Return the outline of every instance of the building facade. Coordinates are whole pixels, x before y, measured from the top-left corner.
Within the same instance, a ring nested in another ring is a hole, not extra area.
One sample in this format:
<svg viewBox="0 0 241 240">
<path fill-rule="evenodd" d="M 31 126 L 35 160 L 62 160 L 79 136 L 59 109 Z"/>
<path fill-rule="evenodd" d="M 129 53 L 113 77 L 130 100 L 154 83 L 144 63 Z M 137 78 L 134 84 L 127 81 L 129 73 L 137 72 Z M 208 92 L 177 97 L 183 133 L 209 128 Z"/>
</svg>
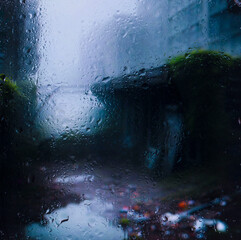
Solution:
<svg viewBox="0 0 241 240">
<path fill-rule="evenodd" d="M 210 0 L 212 1 L 204 0 L 168 0 L 167 9 L 168 15 L 167 13 L 166 25 L 168 29 L 167 33 L 168 33 L 167 43 L 169 55 L 175 55 L 181 52 L 187 51 L 190 48 L 202 48 L 223 51 L 237 56 L 241 54 L 241 5 L 238 0 Z"/>
</svg>

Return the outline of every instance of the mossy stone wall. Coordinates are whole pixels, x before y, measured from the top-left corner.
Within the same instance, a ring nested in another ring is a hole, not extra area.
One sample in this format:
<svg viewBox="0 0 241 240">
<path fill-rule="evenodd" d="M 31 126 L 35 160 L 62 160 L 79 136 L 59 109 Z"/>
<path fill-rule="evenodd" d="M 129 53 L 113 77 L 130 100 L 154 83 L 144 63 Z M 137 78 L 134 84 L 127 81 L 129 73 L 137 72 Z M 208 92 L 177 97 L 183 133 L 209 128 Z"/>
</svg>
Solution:
<svg viewBox="0 0 241 240">
<path fill-rule="evenodd" d="M 167 66 L 169 70 L 170 82 L 176 87 L 179 98 L 182 103 L 184 118 L 184 131 L 185 137 L 183 151 L 185 158 L 194 163 L 218 161 L 223 158 L 231 130 L 229 113 L 227 111 L 227 88 L 230 80 L 230 76 L 238 69 L 238 64 L 239 60 L 233 58 L 226 54 L 218 52 L 205 50 L 195 50 L 169 60 Z"/>
</svg>

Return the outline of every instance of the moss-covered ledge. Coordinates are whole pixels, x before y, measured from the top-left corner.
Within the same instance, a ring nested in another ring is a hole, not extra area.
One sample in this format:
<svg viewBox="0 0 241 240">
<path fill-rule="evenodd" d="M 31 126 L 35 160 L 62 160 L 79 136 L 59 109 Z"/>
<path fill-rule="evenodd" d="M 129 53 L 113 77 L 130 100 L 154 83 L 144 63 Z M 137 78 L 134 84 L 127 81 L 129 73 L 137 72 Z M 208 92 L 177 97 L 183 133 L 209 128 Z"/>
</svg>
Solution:
<svg viewBox="0 0 241 240">
<path fill-rule="evenodd" d="M 159 106 L 176 105 L 178 110 L 182 112 L 184 121 L 183 126 L 183 137 L 181 158 L 186 162 L 200 163 L 221 161 L 225 155 L 224 153 L 230 144 L 230 140 L 235 141 L 232 135 L 234 122 L 237 122 L 237 115 L 241 116 L 241 110 L 239 111 L 237 106 L 233 106 L 233 102 L 241 101 L 241 97 L 235 86 L 240 85 L 241 92 L 241 58 L 236 58 L 225 53 L 208 50 L 194 50 L 172 58 L 168 60 L 166 64 L 155 68 L 141 70 L 129 75 L 111 79 L 106 82 L 104 78 L 102 82 L 95 83 L 92 87 L 92 92 L 101 99 L 104 99 L 106 103 L 121 103 L 123 100 L 129 103 L 125 105 L 129 109 L 134 112 L 136 106 L 142 109 L 151 109 L 148 105 L 153 106 L 157 106 L 156 109 L 160 109 Z M 147 111 L 141 121 L 145 121 L 147 114 L 153 114 Z M 110 104 L 110 109 L 116 106 Z M 130 101 L 134 101 L 131 107 Z M 163 120 L 159 120 L 161 126 Z M 157 126 L 156 122 L 151 125 Z"/>
<path fill-rule="evenodd" d="M 195 50 L 173 58 L 168 61 L 167 66 L 169 74 L 169 80 L 170 84 L 174 85 L 176 89 L 183 107 L 184 121 L 184 130 L 185 138 L 183 151 L 184 156 L 191 161 L 198 162 L 202 161 L 222 160 L 230 134 L 230 120 L 227 111 L 227 88 L 230 82 L 230 78 L 237 74 L 240 70 L 241 62 L 239 58 L 234 58 L 227 54 L 219 52 L 206 50 Z"/>
</svg>

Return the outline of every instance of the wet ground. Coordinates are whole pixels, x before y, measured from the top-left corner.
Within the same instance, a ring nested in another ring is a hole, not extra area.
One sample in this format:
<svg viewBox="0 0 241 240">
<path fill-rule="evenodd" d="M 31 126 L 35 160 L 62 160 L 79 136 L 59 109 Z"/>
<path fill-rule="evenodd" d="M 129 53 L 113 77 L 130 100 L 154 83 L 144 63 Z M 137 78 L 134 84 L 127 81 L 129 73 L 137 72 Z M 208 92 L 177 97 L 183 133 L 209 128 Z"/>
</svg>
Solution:
<svg viewBox="0 0 241 240">
<path fill-rule="evenodd" d="M 115 168 L 103 169 L 84 168 L 76 165 L 70 166 L 66 166 L 52 175 L 54 166 L 48 167 L 42 166 L 40 169 L 45 180 L 45 185 L 57 192 L 61 192 L 67 196 L 73 196 L 77 199 L 80 199 L 73 204 L 71 200 L 67 206 L 56 209 L 55 207 L 47 209 L 44 215 L 44 225 L 37 223 L 30 224 L 26 229 L 26 235 L 34 239 L 51 239 L 56 237 L 58 239 L 123 239 L 125 234 L 119 222 L 120 216 L 120 211 L 123 207 L 127 207 L 139 202 L 146 202 L 155 197 L 160 196 L 160 191 L 153 182 L 148 179 L 144 174 L 138 174 L 126 169 L 119 168 L 117 171 Z M 37 183 L 40 180 L 36 179 Z"/>
<path fill-rule="evenodd" d="M 11 208 L 4 210 L 5 222 L 1 231 L 1 239 L 71 239 L 92 240 L 145 239 L 149 240 L 160 239 L 240 239 L 241 233 L 240 215 L 238 210 L 241 198 L 239 187 L 228 189 L 226 185 L 218 185 L 214 188 L 210 187 L 210 191 L 200 189 L 199 194 L 179 194 L 186 191 L 185 187 L 176 190 L 165 182 L 156 182 L 144 171 L 120 167 L 104 168 L 93 166 L 82 166 L 75 164 L 64 164 L 59 168 L 60 164 L 42 164 L 35 166 L 28 178 L 28 184 L 14 193 L 8 198 Z"/>
</svg>

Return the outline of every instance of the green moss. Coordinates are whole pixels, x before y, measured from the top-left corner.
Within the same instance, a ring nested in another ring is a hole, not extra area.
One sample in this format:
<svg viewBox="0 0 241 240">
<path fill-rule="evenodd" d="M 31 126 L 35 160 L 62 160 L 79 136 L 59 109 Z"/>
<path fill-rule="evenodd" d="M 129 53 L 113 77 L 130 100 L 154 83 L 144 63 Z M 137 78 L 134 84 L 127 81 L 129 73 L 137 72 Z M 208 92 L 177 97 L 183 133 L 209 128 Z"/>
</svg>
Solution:
<svg viewBox="0 0 241 240">
<path fill-rule="evenodd" d="M 122 220 L 121 218 L 119 222 L 120 224 L 120 225 L 124 228 L 128 227 L 130 224 L 130 220 L 126 218 L 122 218 Z"/>
<path fill-rule="evenodd" d="M 31 96 L 36 95 L 36 90 L 35 92 L 36 87 L 29 84 L 24 87 L 26 88 L 17 85 L 14 81 L 10 79 L 4 74 L 0 74 L 0 124 L 1 142 L 6 143 L 6 138 L 10 138 L 12 140 L 16 139 L 18 132 L 21 138 L 20 143 L 26 135 L 26 129 L 29 129 L 30 123 L 30 115 L 33 115 L 33 111 L 30 111 L 34 104 L 32 104 L 30 100 Z M 27 93 L 31 90 L 31 94 Z"/>
<path fill-rule="evenodd" d="M 12 182 L 13 186 L 16 176 L 23 176 L 24 168 L 23 169 L 24 163 L 30 159 L 37 157 L 37 146 L 33 139 L 33 131 L 31 123 L 31 116 L 34 114 L 30 110 L 35 105 L 30 102 L 32 96 L 34 96 L 34 87 L 29 88 L 30 84 L 27 84 L 24 89 L 11 80 L 3 74 L 0 74 L 0 129 L 1 161 L 1 181 Z M 33 88 L 33 91 L 29 94 L 27 92 Z"/>
<path fill-rule="evenodd" d="M 17 106 L 16 105 L 17 99 L 20 98 L 20 93 L 16 84 L 16 83 L 8 78 L 3 74 L 1 74 L 0 77 L 0 117 L 1 115 L 0 129 L 1 133 L 6 132 L 6 129 L 10 127 L 14 121 L 16 117 L 15 115 Z"/>
<path fill-rule="evenodd" d="M 214 158 L 218 158 L 220 150 L 225 144 L 228 134 L 228 116 L 225 109 L 226 93 L 226 89 L 231 72 L 238 68 L 241 59 L 235 59 L 227 54 L 215 51 L 201 50 L 195 50 L 171 59 L 169 61 L 167 65 L 170 75 L 170 81 L 176 88 L 183 105 L 185 132 L 187 142 L 185 151 L 189 158 L 201 160 L 210 160 Z"/>
<path fill-rule="evenodd" d="M 1 103 L 8 101 L 14 98 L 15 95 L 19 95 L 19 91 L 17 86 L 15 82 L 11 80 L 3 74 L 0 74 L 0 95 Z"/>
</svg>

